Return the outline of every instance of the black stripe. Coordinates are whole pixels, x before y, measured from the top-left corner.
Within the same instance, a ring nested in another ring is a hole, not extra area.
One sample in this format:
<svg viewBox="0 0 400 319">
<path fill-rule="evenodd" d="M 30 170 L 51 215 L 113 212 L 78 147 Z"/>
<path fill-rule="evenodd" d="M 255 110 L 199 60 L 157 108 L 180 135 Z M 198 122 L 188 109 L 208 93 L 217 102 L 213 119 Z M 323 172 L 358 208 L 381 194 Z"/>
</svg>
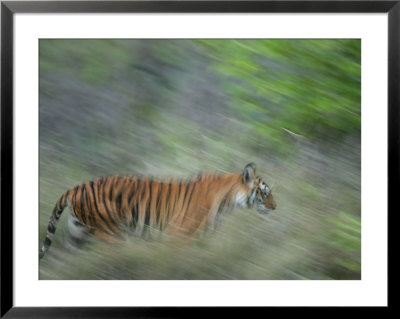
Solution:
<svg viewBox="0 0 400 319">
<path fill-rule="evenodd" d="M 93 200 L 95 207 L 96 205 L 96 210 L 94 206 L 93 208 L 91 202 L 87 196 L 88 202 L 87 200 L 87 202 L 90 207 L 91 215 L 93 222 L 94 220 L 94 226 L 95 224 L 97 228 L 98 227 L 96 221 L 95 217 L 95 213 L 97 213 L 97 215 L 100 215 L 98 210 L 97 209 L 95 194 L 94 193 L 93 182 L 89 182 L 90 189 L 88 186 L 87 193 L 87 195 L 88 197 L 90 190 L 93 194 Z M 99 227 L 102 229 L 103 231 L 103 227 Z"/>
<path fill-rule="evenodd" d="M 183 221 L 186 217 L 186 215 L 188 211 L 189 206 L 191 202 L 191 199 L 193 195 L 194 191 L 196 187 L 196 181 L 195 183 L 194 181 L 192 190 L 191 192 L 187 203 L 186 204 L 186 208 L 183 219 L 182 218 L 182 223 Z"/>
<path fill-rule="evenodd" d="M 103 188 L 102 197 L 103 204 L 105 207 L 106 212 L 108 212 L 108 208 L 106 199 L 107 197 L 106 191 L 105 186 L 106 188 L 107 183 L 110 183 L 109 199 L 108 202 L 111 203 L 113 202 L 113 197 L 112 199 L 114 184 L 112 180 L 110 180 L 114 177 L 108 177 L 108 178 L 104 180 L 104 186 L 102 183 Z"/>
<path fill-rule="evenodd" d="M 155 211 L 156 209 L 156 223 L 157 227 L 159 225 L 160 215 L 160 203 L 161 199 L 162 191 L 163 184 L 159 183 L 159 186 L 157 191 L 156 204 Z"/>
<path fill-rule="evenodd" d="M 79 185 L 74 188 L 74 192 L 71 200 L 71 204 L 74 206 L 75 205 L 76 197 L 79 187 Z"/>
<path fill-rule="evenodd" d="M 59 199 L 56 203 L 56 207 L 55 205 L 56 211 L 60 211 L 61 209 L 61 198 L 59 198 Z"/>
<path fill-rule="evenodd" d="M 142 188 L 142 194 L 141 192 L 140 202 L 143 202 L 144 198 L 144 197 L 146 194 L 146 188 L 147 190 L 146 183 L 148 181 L 144 181 L 144 184 Z"/>
<path fill-rule="evenodd" d="M 127 199 L 128 205 L 131 209 L 131 214 L 132 218 L 131 223 L 131 227 L 134 228 L 136 227 L 138 215 L 138 209 L 136 208 L 137 204 L 131 203 L 133 197 L 136 192 L 136 191 L 138 184 L 133 180 L 132 179 L 133 184 L 130 192 Z"/>
<path fill-rule="evenodd" d="M 133 206 L 131 210 L 132 218 L 132 228 L 135 229 L 138 221 L 138 214 L 139 216 L 138 207 L 139 209 L 138 204 L 137 202 L 136 205 Z"/>
<path fill-rule="evenodd" d="M 193 185 L 192 191 L 189 198 L 187 205 L 188 207 L 191 202 L 192 197 L 195 191 L 195 189 L 197 185 L 196 181 Z"/>
<path fill-rule="evenodd" d="M 49 232 L 54 234 L 56 230 L 56 227 L 52 224 L 50 223 L 48 226 L 48 230 Z"/>
<path fill-rule="evenodd" d="M 150 211 L 151 207 L 152 191 L 152 184 L 150 180 L 149 185 L 149 194 L 148 205 L 146 205 L 146 210 L 145 221 L 145 225 L 149 225 L 150 221 Z"/>
<path fill-rule="evenodd" d="M 71 209 L 75 215 L 76 213 L 74 207 L 75 207 L 76 197 L 78 191 L 79 185 L 75 187 L 74 186 L 73 193 L 71 200 Z"/>
<path fill-rule="evenodd" d="M 115 183 L 112 179 L 111 181 L 112 177 L 110 177 L 110 179 L 109 179 L 111 184 L 110 187 L 109 201 L 112 202 L 113 202 L 113 193 L 114 183 Z"/>
<path fill-rule="evenodd" d="M 87 218 L 85 214 L 84 203 L 84 192 L 86 192 L 86 188 L 85 185 L 82 185 L 82 187 L 80 199 L 80 210 L 83 223 L 86 224 L 87 222 Z"/>
<path fill-rule="evenodd" d="M 156 207 L 157 213 L 157 226 L 158 224 L 161 231 L 163 226 L 159 225 L 161 216 L 161 202 L 162 194 L 164 193 L 166 194 L 165 199 L 165 205 L 164 209 L 165 209 L 164 213 L 167 214 L 167 207 L 169 198 L 168 197 L 170 190 L 170 184 L 166 183 L 162 183 L 161 185 L 160 183 L 160 188 L 165 188 L 164 191 L 160 191 L 160 198 L 158 202 Z"/>
<path fill-rule="evenodd" d="M 87 207 L 88 213 L 88 218 L 90 222 L 93 227 L 96 227 L 96 221 L 93 215 L 93 211 L 88 198 L 88 190 L 86 188 L 86 184 L 85 187 L 85 203 Z"/>
<path fill-rule="evenodd" d="M 63 203 L 67 194 L 68 193 L 69 193 L 70 189 L 69 191 L 63 194 L 59 200 L 58 200 L 56 205 L 57 207 L 57 211 L 59 211 L 63 209 Z"/>
<path fill-rule="evenodd" d="M 130 194 L 128 196 L 128 205 L 132 204 L 131 203 L 131 201 L 138 187 L 137 187 L 138 185 L 139 184 L 134 182 L 134 184 L 132 186 Z"/>
<path fill-rule="evenodd" d="M 67 199 L 73 190 L 73 188 L 72 188 L 68 190 L 65 195 L 66 199 Z"/>
<path fill-rule="evenodd" d="M 118 217 L 121 218 L 122 216 L 121 208 L 122 206 L 122 193 L 119 193 L 116 198 L 116 208 Z"/>
<path fill-rule="evenodd" d="M 140 185 L 138 179 L 138 191 L 140 189 L 140 195 L 139 193 L 136 201 L 137 209 L 136 214 L 137 212 L 137 219 L 139 219 L 140 213 L 141 213 L 139 208 L 140 203 L 144 202 L 143 201 L 144 193 L 145 193 L 145 189 L 146 187 L 145 182 L 141 181 Z M 141 189 L 140 187 L 141 186 Z"/>
<path fill-rule="evenodd" d="M 60 219 L 61 215 L 61 212 L 64 210 L 61 208 L 59 208 L 59 204 L 60 200 L 56 203 L 56 205 L 53 210 L 52 216 L 54 216 L 54 218 L 58 221 Z"/>
<path fill-rule="evenodd" d="M 74 226 L 81 227 L 85 227 L 80 221 L 76 220 L 73 221 Z"/>
<path fill-rule="evenodd" d="M 168 184 L 168 190 L 166 198 L 167 204 L 170 200 L 170 196 L 172 187 L 172 179 Z"/>
<path fill-rule="evenodd" d="M 178 189 L 176 198 L 174 204 L 174 211 L 176 207 L 176 205 L 180 197 L 182 192 L 181 187 L 182 189 L 182 180 L 180 180 L 178 185 Z"/>
<path fill-rule="evenodd" d="M 187 194 L 188 194 L 188 191 L 190 187 L 192 184 L 189 182 L 187 182 L 184 192 L 183 202 L 182 204 L 182 208 L 184 207 Z"/>
<path fill-rule="evenodd" d="M 47 248 L 51 245 L 51 241 L 47 236 L 44 241 L 44 245 L 46 249 Z"/>
<path fill-rule="evenodd" d="M 172 183 L 172 179 L 171 179 L 168 185 L 169 185 L 167 194 L 166 199 L 166 211 L 165 224 L 167 225 L 169 218 L 171 207 L 170 208 L 171 200 L 170 196 L 171 198 Z"/>
<path fill-rule="evenodd" d="M 71 203 L 70 203 L 72 207 L 71 208 L 71 209 L 76 216 L 75 208 L 76 198 L 76 196 L 78 191 L 79 185 L 74 188 L 74 192 L 71 199 Z"/>
<path fill-rule="evenodd" d="M 218 208 L 217 215 L 218 215 L 222 212 L 225 207 L 225 206 L 227 199 L 227 195 L 226 195 L 221 202 Z"/>
<path fill-rule="evenodd" d="M 171 205 L 171 209 L 170 210 L 173 215 L 174 210 L 175 212 L 176 205 L 180 196 L 180 192 L 181 182 L 179 182 L 177 191 L 176 192 L 175 198 L 173 202 L 173 206 Z M 172 200 L 170 200 L 170 203 L 172 204 Z"/>
</svg>

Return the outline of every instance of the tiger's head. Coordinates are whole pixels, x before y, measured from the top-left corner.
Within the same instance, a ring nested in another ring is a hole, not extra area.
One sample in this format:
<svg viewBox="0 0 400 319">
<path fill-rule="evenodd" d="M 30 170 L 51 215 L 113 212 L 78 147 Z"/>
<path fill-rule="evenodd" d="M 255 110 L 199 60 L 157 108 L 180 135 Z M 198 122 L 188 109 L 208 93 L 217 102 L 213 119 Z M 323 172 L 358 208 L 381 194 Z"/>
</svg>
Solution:
<svg viewBox="0 0 400 319">
<path fill-rule="evenodd" d="M 246 202 L 248 208 L 252 208 L 262 215 L 265 215 L 276 208 L 276 204 L 271 191 L 271 187 L 264 182 L 262 178 L 256 175 L 255 164 L 251 163 L 244 168 L 243 175 L 243 183 L 247 188 L 248 190 Z"/>
</svg>

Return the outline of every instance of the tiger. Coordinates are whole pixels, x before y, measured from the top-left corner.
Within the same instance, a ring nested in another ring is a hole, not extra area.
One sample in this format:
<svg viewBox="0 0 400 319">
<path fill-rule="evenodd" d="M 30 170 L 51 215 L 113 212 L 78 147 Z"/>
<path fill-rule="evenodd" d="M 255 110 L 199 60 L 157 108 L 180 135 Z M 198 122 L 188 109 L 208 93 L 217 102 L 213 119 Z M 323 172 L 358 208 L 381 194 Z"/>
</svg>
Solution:
<svg viewBox="0 0 400 319">
<path fill-rule="evenodd" d="M 213 227 L 220 214 L 239 208 L 251 208 L 256 210 L 259 214 L 266 215 L 277 207 L 269 185 L 264 182 L 262 178 L 256 175 L 256 168 L 254 163 L 248 163 L 242 172 L 225 174 L 199 173 L 188 179 L 156 179 L 144 176 L 116 176 L 102 177 L 76 186 L 68 190 L 58 199 L 50 217 L 44 242 L 39 252 L 39 259 L 43 258 L 50 246 L 62 213 L 67 206 L 69 207 L 68 227 L 73 238 L 80 239 L 83 234 L 92 234 L 95 238 L 114 243 L 125 238 L 124 234 L 128 230 L 140 236 L 144 235 L 146 229 L 153 229 L 173 235 L 195 236 L 202 230 Z"/>
</svg>

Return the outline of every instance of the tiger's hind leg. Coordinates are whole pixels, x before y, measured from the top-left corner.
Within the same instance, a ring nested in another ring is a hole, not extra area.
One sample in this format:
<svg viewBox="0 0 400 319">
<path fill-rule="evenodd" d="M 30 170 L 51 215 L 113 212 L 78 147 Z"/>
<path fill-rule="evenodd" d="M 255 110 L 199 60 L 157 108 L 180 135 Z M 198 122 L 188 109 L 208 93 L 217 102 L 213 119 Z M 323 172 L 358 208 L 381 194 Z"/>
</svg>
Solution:
<svg viewBox="0 0 400 319">
<path fill-rule="evenodd" d="M 80 248 L 88 241 L 89 237 L 89 231 L 88 227 L 81 222 L 76 216 L 74 212 L 71 209 L 70 212 L 68 216 L 68 243 L 71 248 L 78 249 Z"/>
</svg>

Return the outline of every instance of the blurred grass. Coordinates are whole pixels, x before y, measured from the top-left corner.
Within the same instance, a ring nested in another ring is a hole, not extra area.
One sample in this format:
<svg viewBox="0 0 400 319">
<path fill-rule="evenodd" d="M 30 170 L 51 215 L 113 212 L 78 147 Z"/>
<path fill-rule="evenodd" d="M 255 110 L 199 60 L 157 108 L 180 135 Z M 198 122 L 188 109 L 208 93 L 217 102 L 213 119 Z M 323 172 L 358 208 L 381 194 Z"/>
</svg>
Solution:
<svg viewBox="0 0 400 319">
<path fill-rule="evenodd" d="M 71 249 L 67 243 L 66 216 L 62 218 L 48 254 L 40 262 L 40 279 L 321 279 L 361 279 L 360 129 L 360 40 L 40 40 L 40 187 L 39 246 L 43 241 L 50 214 L 59 196 L 70 187 L 98 176 L 136 173 L 167 177 L 174 176 L 183 177 L 199 171 L 241 171 L 247 162 L 256 162 L 259 175 L 273 186 L 278 208 L 267 219 L 250 210 L 239 210 L 227 216 L 216 232 L 195 240 L 189 245 L 167 238 L 157 242 L 132 237 L 117 246 L 91 241 L 81 250 Z"/>
</svg>

